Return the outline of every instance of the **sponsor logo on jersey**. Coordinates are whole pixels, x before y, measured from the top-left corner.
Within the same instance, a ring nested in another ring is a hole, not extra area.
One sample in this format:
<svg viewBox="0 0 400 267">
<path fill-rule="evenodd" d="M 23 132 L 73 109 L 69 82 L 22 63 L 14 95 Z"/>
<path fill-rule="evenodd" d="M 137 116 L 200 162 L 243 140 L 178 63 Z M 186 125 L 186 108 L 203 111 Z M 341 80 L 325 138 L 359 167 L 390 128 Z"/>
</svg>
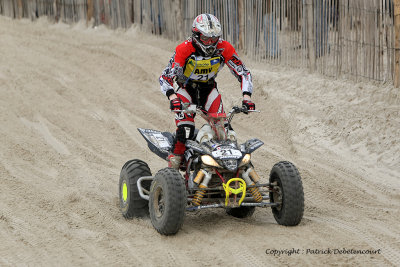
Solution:
<svg viewBox="0 0 400 267">
<path fill-rule="evenodd" d="M 219 59 L 214 59 L 209 62 L 211 63 L 209 64 L 214 65 L 219 63 Z"/>
<path fill-rule="evenodd" d="M 212 69 L 213 68 L 208 68 L 206 69 L 195 69 L 194 74 L 206 74 L 211 73 Z"/>
</svg>

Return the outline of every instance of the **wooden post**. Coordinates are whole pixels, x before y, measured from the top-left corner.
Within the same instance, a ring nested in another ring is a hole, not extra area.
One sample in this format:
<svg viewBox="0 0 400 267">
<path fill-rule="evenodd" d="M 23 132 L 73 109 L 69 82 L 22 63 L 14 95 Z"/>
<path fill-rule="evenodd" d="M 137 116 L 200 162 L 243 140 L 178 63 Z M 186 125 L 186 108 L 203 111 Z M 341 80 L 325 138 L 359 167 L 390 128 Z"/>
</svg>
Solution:
<svg viewBox="0 0 400 267">
<path fill-rule="evenodd" d="M 392 80 L 393 78 L 392 73 L 393 75 L 393 61 L 394 63 L 393 51 L 392 49 L 388 49 L 393 46 L 394 41 L 393 40 L 393 34 L 392 19 L 393 15 L 388 12 L 390 11 L 388 2 L 390 0 L 386 0 L 386 9 L 387 11 L 385 15 L 386 19 L 385 20 L 385 34 L 386 36 L 385 41 L 385 45 L 387 49 L 386 58 L 387 56 L 387 63 L 385 68 L 386 70 L 386 79 L 384 80 Z"/>
<path fill-rule="evenodd" d="M 110 18 L 110 1 L 106 0 L 104 0 L 103 5 L 104 3 L 104 21 L 103 23 L 113 29 L 114 29 L 112 24 L 112 18 Z"/>
<path fill-rule="evenodd" d="M 17 2 L 18 10 L 16 13 L 18 17 L 18 19 L 21 19 L 23 16 L 23 9 L 22 0 L 18 0 Z"/>
<path fill-rule="evenodd" d="M 187 33 L 184 31 L 183 18 L 182 12 L 183 10 L 183 1 L 179 0 L 176 0 L 175 2 L 176 16 L 176 26 L 178 31 L 177 32 L 174 36 L 173 38 L 178 40 L 182 40 Z M 158 21 L 157 24 L 158 26 Z"/>
<path fill-rule="evenodd" d="M 87 12 L 86 21 L 87 27 L 90 22 L 93 16 L 93 9 L 94 11 L 93 1 L 91 0 L 87 0 Z"/>
<path fill-rule="evenodd" d="M 400 0 L 394 0 L 394 13 L 395 33 L 395 41 L 394 45 L 395 49 L 395 60 L 394 79 L 394 85 L 397 89 L 398 88 L 400 87 Z"/>
<path fill-rule="evenodd" d="M 239 29 L 239 50 L 243 50 L 244 48 L 244 30 L 245 22 L 244 5 L 243 0 L 238 0 L 238 11 Z"/>
<path fill-rule="evenodd" d="M 135 0 L 131 0 L 130 5 L 131 3 L 131 22 L 132 24 L 136 22 L 137 23 L 135 20 L 136 19 L 135 16 Z"/>
<path fill-rule="evenodd" d="M 313 0 L 306 0 L 305 3 L 306 3 L 307 19 L 307 44 L 308 52 L 310 67 L 310 71 L 313 72 L 315 71 L 316 58 L 315 55 L 315 42 L 314 21 L 314 17 Z"/>
</svg>

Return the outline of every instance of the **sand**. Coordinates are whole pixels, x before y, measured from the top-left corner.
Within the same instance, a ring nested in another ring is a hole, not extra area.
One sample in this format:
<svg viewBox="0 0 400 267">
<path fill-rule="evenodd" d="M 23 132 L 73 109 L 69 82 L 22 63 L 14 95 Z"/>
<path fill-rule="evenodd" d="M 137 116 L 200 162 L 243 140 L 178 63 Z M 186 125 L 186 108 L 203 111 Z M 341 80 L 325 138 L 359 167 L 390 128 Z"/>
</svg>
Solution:
<svg viewBox="0 0 400 267">
<path fill-rule="evenodd" d="M 153 229 L 149 218 L 125 220 L 119 211 L 118 194 L 119 171 L 128 159 L 138 158 L 148 162 L 153 174 L 167 164 L 149 150 L 138 131 L 138 127 L 169 131 L 175 128 L 168 101 L 160 92 L 158 78 L 169 59 L 177 43 L 143 33 L 135 26 L 128 30 L 111 31 L 104 27 L 88 28 L 82 23 L 73 26 L 48 23 L 45 18 L 34 22 L 0 17 L 0 266 L 10 266 L 23 264 L 69 266 L 73 265 L 190 266 L 228 266 L 309 265 L 356 265 L 369 266 L 400 265 L 400 91 L 390 85 L 330 79 L 307 71 L 255 62 L 241 55 L 252 72 L 255 89 L 253 99 L 261 113 L 235 117 L 233 125 L 241 142 L 254 137 L 261 139 L 266 144 L 253 154 L 253 162 L 263 181 L 267 181 L 272 165 L 281 160 L 293 161 L 301 173 L 305 194 L 305 211 L 303 221 L 297 227 L 283 227 L 276 224 L 270 209 L 257 209 L 252 218 L 238 219 L 228 216 L 222 209 L 206 210 L 187 214 L 183 227 L 177 235 L 169 237 L 161 236 Z M 241 102 L 240 86 L 226 67 L 217 79 L 226 109 Z M 373 254 L 356 254 L 350 249 L 377 252 Z M 271 255 L 272 250 L 284 251 L 282 255 Z M 288 256 L 289 249 L 299 252 Z M 340 254 L 337 249 L 351 251 Z"/>
</svg>

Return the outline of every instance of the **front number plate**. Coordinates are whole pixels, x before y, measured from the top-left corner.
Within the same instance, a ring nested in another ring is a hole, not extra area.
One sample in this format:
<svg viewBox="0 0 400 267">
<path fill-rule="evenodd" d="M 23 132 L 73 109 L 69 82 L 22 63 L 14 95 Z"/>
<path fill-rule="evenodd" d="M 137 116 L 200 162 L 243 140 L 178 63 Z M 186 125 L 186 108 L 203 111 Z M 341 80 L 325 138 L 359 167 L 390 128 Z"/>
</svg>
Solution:
<svg viewBox="0 0 400 267">
<path fill-rule="evenodd" d="M 239 150 L 235 149 L 227 149 L 221 148 L 212 152 L 212 156 L 217 159 L 238 159 L 242 157 L 242 153 Z"/>
</svg>

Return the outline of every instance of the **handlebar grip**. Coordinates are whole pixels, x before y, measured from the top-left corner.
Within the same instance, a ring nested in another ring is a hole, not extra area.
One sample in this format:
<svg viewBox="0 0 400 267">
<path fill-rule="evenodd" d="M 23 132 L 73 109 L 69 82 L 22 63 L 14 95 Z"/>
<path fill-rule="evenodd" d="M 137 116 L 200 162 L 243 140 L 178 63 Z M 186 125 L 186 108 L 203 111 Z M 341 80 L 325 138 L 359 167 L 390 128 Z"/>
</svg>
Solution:
<svg viewBox="0 0 400 267">
<path fill-rule="evenodd" d="M 187 105 L 184 105 L 182 110 L 171 110 L 172 112 L 177 113 L 196 113 L 197 111 L 197 106 L 193 104 L 189 104 L 183 103 Z"/>
<path fill-rule="evenodd" d="M 171 112 L 176 113 L 194 113 L 194 111 L 186 110 L 171 110 Z"/>
</svg>

